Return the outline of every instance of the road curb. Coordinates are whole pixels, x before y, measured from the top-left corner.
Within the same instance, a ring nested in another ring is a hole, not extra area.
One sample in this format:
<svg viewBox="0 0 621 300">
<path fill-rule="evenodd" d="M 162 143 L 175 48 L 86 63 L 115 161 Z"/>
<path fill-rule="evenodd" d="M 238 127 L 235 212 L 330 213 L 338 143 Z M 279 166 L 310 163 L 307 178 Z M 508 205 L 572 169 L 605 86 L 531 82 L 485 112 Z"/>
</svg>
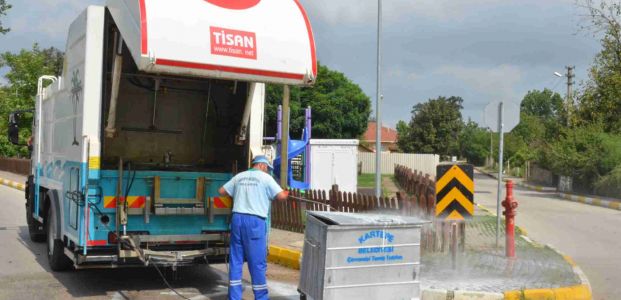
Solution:
<svg viewBox="0 0 621 300">
<path fill-rule="evenodd" d="M 553 187 L 547 187 L 536 185 L 526 183 L 522 182 L 519 182 L 518 185 L 524 187 L 541 192 L 557 192 L 557 189 Z"/>
<path fill-rule="evenodd" d="M 285 248 L 273 245 L 269 245 L 269 250 L 268 261 L 274 263 L 293 269 L 298 270 L 300 269 L 300 264 L 302 255 L 301 251 Z"/>
<path fill-rule="evenodd" d="M 522 182 L 518 182 L 517 185 L 522 187 L 541 192 L 550 192 L 555 194 L 561 200 L 566 200 L 599 207 L 617 210 L 621 210 L 621 200 L 617 201 L 611 201 L 596 197 L 579 195 L 572 194 L 561 192 L 557 192 L 557 189 L 553 187 L 546 187 Z M 492 178 L 497 179 L 496 175 L 487 172 L 479 168 L 475 168 L 480 172 Z"/>
<path fill-rule="evenodd" d="M 571 194 L 563 192 L 557 192 L 555 188 L 545 187 L 524 183 L 518 183 L 518 185 L 527 188 L 538 191 L 549 192 L 554 192 L 557 197 L 561 200 L 565 200 L 589 205 L 594 206 L 616 210 L 621 210 L 621 200 L 617 201 L 606 200 L 601 198 L 591 196 L 587 196 Z"/>
<path fill-rule="evenodd" d="M 0 178 L 0 184 L 3 185 L 16 189 L 23 191 L 25 191 L 25 184 L 13 181 L 6 179 Z"/>
<path fill-rule="evenodd" d="M 621 201 L 615 201 L 605 200 L 600 198 L 583 196 L 559 192 L 558 195 L 561 199 L 590 205 L 595 206 L 611 209 L 617 210 L 621 210 Z"/>
</svg>

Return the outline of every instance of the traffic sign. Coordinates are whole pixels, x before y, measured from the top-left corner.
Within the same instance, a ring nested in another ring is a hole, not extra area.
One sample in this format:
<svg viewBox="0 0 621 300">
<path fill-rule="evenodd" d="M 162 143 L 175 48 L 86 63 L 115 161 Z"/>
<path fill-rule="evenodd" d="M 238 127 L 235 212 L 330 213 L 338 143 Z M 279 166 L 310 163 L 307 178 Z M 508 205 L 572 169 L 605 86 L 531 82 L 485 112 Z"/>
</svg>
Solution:
<svg viewBox="0 0 621 300">
<path fill-rule="evenodd" d="M 436 207 L 435 216 L 447 220 L 461 220 L 472 217 L 474 212 L 474 193 L 473 166 L 466 164 L 446 164 L 437 166 L 436 195 Z"/>
<path fill-rule="evenodd" d="M 503 128 L 503 133 L 509 132 L 520 123 L 520 105 L 510 101 L 498 102 L 500 101 L 495 101 L 490 103 L 485 107 L 484 118 L 485 124 L 494 132 L 499 132 L 499 128 L 498 124 L 500 119 L 502 120 Z M 502 109 L 502 118 L 499 118 L 499 113 Z M 502 102 L 502 107 L 499 106 Z"/>
<path fill-rule="evenodd" d="M 484 119 L 487 126 L 494 132 L 499 133 L 498 170 L 498 175 L 497 179 L 498 183 L 497 202 L 497 214 L 496 237 L 496 245 L 499 246 L 500 234 L 500 209 L 502 185 L 503 169 L 504 136 L 504 133 L 509 132 L 520 123 L 520 105 L 509 101 L 501 102 L 492 102 L 487 105 L 485 109 Z"/>
</svg>

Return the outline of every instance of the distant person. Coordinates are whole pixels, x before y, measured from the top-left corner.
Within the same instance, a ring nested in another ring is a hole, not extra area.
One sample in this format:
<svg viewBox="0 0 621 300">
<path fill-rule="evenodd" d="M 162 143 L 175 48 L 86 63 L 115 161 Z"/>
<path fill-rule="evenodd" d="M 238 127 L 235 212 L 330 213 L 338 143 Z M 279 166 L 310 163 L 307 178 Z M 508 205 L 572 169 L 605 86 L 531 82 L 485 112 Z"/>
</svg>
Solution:
<svg viewBox="0 0 621 300">
<path fill-rule="evenodd" d="M 27 142 L 27 148 L 29 153 L 29 157 L 32 157 L 33 147 L 33 136 L 30 136 Z"/>
<path fill-rule="evenodd" d="M 267 246 L 266 241 L 267 235 L 266 220 L 272 199 L 284 201 L 288 198 L 288 191 L 284 191 L 272 177 L 268 174 L 273 168 L 266 156 L 261 155 L 255 157 L 252 163 L 252 168 L 237 175 L 219 189 L 219 193 L 224 196 L 231 196 L 233 200 L 230 241 L 229 299 L 234 300 L 242 299 L 242 271 L 245 258 L 247 262 L 252 281 L 252 288 L 255 298 L 259 300 L 268 299 L 268 289 L 266 279 L 267 261 Z"/>
</svg>

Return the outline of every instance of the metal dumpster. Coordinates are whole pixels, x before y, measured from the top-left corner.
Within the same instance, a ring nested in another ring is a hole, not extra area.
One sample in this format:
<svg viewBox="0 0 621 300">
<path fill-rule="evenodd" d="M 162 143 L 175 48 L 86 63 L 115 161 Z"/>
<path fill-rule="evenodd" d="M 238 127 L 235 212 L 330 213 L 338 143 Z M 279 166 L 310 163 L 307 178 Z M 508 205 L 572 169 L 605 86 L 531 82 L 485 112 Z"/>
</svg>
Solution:
<svg viewBox="0 0 621 300">
<path fill-rule="evenodd" d="M 343 213 L 336 212 L 308 212 L 307 217 L 299 291 L 302 299 L 308 297 L 316 300 L 329 299 L 420 299 L 420 284 L 419 280 L 421 227 L 428 222 L 419 218 L 393 215 Z"/>
</svg>

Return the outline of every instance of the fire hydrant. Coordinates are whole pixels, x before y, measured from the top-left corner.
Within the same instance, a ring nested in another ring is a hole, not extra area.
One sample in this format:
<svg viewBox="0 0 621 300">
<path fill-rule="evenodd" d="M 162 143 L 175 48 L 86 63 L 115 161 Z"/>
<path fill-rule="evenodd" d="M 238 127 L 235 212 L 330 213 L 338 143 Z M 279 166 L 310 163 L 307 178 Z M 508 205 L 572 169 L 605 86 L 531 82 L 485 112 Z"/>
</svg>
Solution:
<svg viewBox="0 0 621 300">
<path fill-rule="evenodd" d="M 506 199 L 502 202 L 502 206 L 506 209 L 503 213 L 505 217 L 506 233 L 506 256 L 509 258 L 515 258 L 515 220 L 516 210 L 518 206 L 517 202 L 513 196 L 513 182 L 509 180 L 506 184 Z"/>
</svg>

